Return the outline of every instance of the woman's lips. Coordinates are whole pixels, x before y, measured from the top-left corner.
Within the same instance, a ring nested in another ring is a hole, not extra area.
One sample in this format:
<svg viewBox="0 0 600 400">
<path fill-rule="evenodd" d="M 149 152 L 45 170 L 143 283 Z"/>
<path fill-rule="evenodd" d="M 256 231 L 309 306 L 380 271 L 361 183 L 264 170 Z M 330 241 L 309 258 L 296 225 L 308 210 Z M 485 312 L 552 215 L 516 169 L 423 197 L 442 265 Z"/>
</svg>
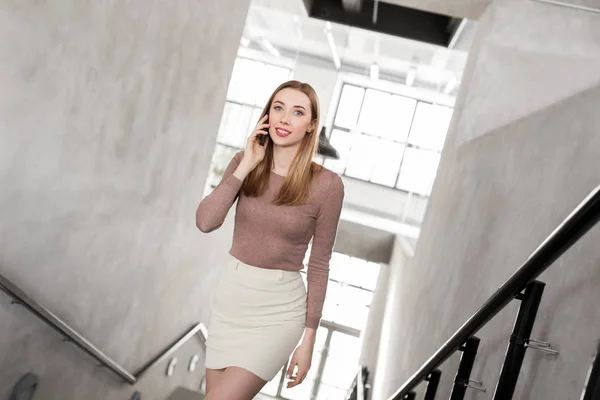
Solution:
<svg viewBox="0 0 600 400">
<path fill-rule="evenodd" d="M 285 137 L 291 134 L 291 131 L 285 130 L 287 129 L 280 128 L 276 128 L 275 131 L 277 135 L 281 137 Z"/>
</svg>

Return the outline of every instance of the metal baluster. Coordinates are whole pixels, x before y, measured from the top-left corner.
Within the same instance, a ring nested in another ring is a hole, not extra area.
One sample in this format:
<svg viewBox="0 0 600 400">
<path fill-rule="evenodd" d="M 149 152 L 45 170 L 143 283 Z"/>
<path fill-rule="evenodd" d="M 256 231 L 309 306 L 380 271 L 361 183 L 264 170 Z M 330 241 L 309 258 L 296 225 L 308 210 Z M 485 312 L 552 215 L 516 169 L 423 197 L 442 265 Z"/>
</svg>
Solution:
<svg viewBox="0 0 600 400">
<path fill-rule="evenodd" d="M 522 301 L 514 324 L 513 331 L 511 335 L 498 382 L 494 393 L 493 400 L 510 400 L 513 396 L 526 351 L 527 343 L 530 338 L 545 286 L 543 282 L 535 281 L 527 286 L 523 294 L 516 296 L 516 298 Z"/>
<path fill-rule="evenodd" d="M 434 400 L 436 395 L 440 380 L 441 376 L 441 371 L 436 369 L 425 379 L 428 383 L 426 392 L 423 400 Z"/>
<path fill-rule="evenodd" d="M 411 390 L 404 398 L 404 400 L 415 400 L 416 398 L 416 392 L 412 391 Z"/>
<path fill-rule="evenodd" d="M 480 386 L 481 382 L 472 381 L 470 377 L 479 345 L 480 339 L 476 337 L 470 337 L 459 350 L 463 352 L 455 379 L 453 389 L 449 400 L 463 400 L 466 392 L 468 388 L 480 391 L 485 391 L 485 389 Z"/>
</svg>

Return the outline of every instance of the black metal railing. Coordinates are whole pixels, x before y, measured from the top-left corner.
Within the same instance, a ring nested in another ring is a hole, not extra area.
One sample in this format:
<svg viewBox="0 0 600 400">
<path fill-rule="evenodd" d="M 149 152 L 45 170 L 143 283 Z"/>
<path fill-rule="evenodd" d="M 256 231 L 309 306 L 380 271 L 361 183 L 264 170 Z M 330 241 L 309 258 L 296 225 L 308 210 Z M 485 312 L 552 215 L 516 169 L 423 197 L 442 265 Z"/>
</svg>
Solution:
<svg viewBox="0 0 600 400">
<path fill-rule="evenodd" d="M 369 386 L 367 383 L 369 375 L 368 367 L 364 366 L 359 366 L 357 374 L 352 383 L 345 398 L 347 400 L 367 400 L 369 391 Z"/>
<path fill-rule="evenodd" d="M 22 306 L 59 333 L 66 338 L 64 339 L 73 344 L 100 363 L 104 367 L 115 374 L 124 381 L 130 384 L 134 384 L 150 369 L 163 361 L 172 354 L 191 338 L 196 334 L 200 334 L 202 342 L 206 339 L 204 331 L 206 329 L 202 323 L 197 323 L 181 336 L 172 343 L 162 352 L 153 358 L 140 368 L 135 373 L 131 373 L 115 361 L 100 350 L 82 335 L 76 331 L 46 308 L 34 300 L 23 291 L 1 274 L 0 275 L 0 289 L 13 299 L 13 304 L 17 304 Z"/>
<path fill-rule="evenodd" d="M 528 347 L 552 353 L 548 343 L 535 341 L 529 338 L 543 289 L 543 284 L 534 280 L 542 273 L 597 223 L 600 219 L 600 185 L 578 206 L 532 254 L 508 280 L 452 335 L 388 400 L 396 400 L 414 398 L 414 390 L 418 384 L 435 376 L 439 379 L 439 373 L 436 369 L 457 351 L 463 351 L 463 360 L 470 357 L 466 351 L 470 345 L 473 358 L 473 342 L 480 340 L 473 336 L 514 299 L 521 300 L 521 305 L 507 351 L 499 382 L 493 400 L 506 400 L 511 398 L 523 359 L 525 349 Z M 455 390 L 462 392 L 462 388 L 471 387 L 478 388 L 470 378 L 470 370 L 455 378 Z M 428 390 L 429 398 L 433 399 L 435 395 Z"/>
</svg>

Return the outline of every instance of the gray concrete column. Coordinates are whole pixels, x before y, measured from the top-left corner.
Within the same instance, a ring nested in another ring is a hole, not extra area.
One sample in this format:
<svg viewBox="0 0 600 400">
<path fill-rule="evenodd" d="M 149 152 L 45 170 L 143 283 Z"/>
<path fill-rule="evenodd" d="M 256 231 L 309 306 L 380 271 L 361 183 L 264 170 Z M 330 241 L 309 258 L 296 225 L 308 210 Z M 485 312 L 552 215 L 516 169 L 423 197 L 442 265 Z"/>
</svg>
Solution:
<svg viewBox="0 0 600 400">
<path fill-rule="evenodd" d="M 396 331 L 401 324 L 400 317 L 402 301 L 407 301 L 401 292 L 401 283 L 406 270 L 410 264 L 413 254 L 412 250 L 402 236 L 396 236 L 390 262 L 383 277 L 387 294 L 385 298 L 385 303 L 381 318 L 381 326 L 377 328 L 379 334 L 377 356 L 375 360 L 375 367 L 371 372 L 370 381 L 372 382 L 371 399 L 381 399 L 388 393 L 392 391 L 394 383 L 393 379 L 394 375 L 393 370 L 398 362 L 396 358 L 402 356 L 403 343 Z"/>
<path fill-rule="evenodd" d="M 390 383 L 376 400 L 385 398 L 406 380 L 514 271 L 590 191 L 600 183 L 600 32 L 600 14 L 569 9 L 527 0 L 497 0 L 491 4 L 481 18 L 425 220 L 414 258 L 398 283 L 392 330 L 397 341 L 388 351 L 389 360 L 385 370 L 378 368 L 379 379 Z M 536 338 L 552 342 L 561 352 L 557 359 L 528 351 L 514 399 L 579 399 L 600 332 L 600 250 L 600 227 L 596 227 L 541 278 L 547 285 L 534 332 Z M 493 393 L 518 304 L 512 304 L 479 333 L 482 343 L 473 374 L 474 379 L 483 380 L 489 392 Z M 456 356 L 445 365 L 440 393 L 449 393 L 457 362 Z M 483 398 L 471 392 L 467 398 Z"/>
<path fill-rule="evenodd" d="M 378 278 L 371 305 L 369 310 L 369 314 L 366 328 L 362 334 L 362 345 L 359 363 L 361 367 L 367 367 L 369 374 L 368 382 L 372 384 L 375 373 L 377 364 L 378 352 L 381 336 L 382 326 L 385 315 L 387 299 L 389 291 L 389 285 L 390 267 L 386 264 L 381 264 Z"/>
</svg>

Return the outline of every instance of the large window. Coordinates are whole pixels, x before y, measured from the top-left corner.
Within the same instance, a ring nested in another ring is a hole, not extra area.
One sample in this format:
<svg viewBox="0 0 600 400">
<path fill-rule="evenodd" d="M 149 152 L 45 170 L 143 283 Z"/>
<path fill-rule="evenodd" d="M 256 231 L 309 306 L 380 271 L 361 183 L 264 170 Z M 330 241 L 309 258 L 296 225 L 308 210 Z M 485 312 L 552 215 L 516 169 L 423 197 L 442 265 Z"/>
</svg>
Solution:
<svg viewBox="0 0 600 400">
<path fill-rule="evenodd" d="M 331 143 L 340 153 L 340 160 L 325 160 L 324 165 L 338 173 L 351 177 L 395 188 L 408 192 L 428 196 L 432 187 L 452 113 L 452 108 L 420 101 L 383 91 L 344 83 L 334 119 L 330 137 Z"/>
<path fill-rule="evenodd" d="M 330 273 L 322 320 L 317 332 L 317 338 L 314 350 L 311 370 L 303 383 L 295 388 L 287 389 L 285 375 L 287 364 L 279 374 L 264 387 L 262 393 L 279 399 L 300 400 L 336 400 L 343 399 L 357 372 L 361 347 L 360 335 L 366 326 L 368 314 L 380 269 L 378 264 L 334 252 L 330 265 Z M 306 267 L 301 273 L 306 281 Z M 308 261 L 309 250 L 304 264 Z"/>
</svg>

